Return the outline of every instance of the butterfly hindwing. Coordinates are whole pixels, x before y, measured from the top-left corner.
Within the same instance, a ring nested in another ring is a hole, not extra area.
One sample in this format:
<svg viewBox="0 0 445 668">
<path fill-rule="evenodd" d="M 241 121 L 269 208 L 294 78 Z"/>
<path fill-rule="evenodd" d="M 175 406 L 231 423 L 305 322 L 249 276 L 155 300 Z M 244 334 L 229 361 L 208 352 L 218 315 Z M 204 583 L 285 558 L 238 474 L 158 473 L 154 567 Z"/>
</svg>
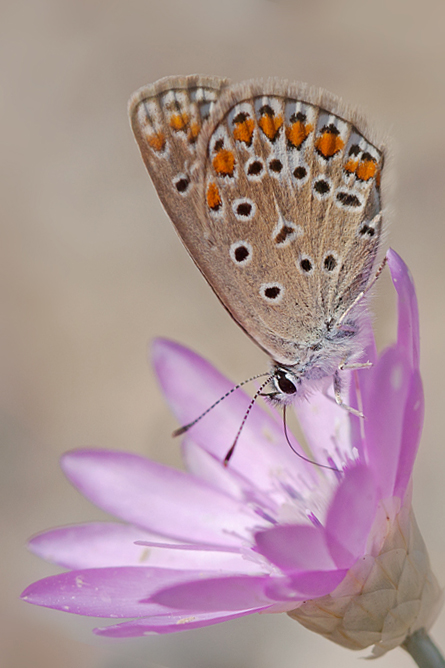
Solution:
<svg viewBox="0 0 445 668">
<path fill-rule="evenodd" d="M 327 323 L 335 323 L 370 280 L 380 240 L 380 173 L 383 162 L 383 151 L 366 139 L 364 121 L 334 97 L 322 91 L 275 81 L 255 81 L 226 89 L 215 107 L 197 147 L 207 216 L 216 248 L 212 264 L 204 273 L 212 286 L 234 317 L 276 361 L 294 363 L 300 353 L 323 337 Z"/>
</svg>

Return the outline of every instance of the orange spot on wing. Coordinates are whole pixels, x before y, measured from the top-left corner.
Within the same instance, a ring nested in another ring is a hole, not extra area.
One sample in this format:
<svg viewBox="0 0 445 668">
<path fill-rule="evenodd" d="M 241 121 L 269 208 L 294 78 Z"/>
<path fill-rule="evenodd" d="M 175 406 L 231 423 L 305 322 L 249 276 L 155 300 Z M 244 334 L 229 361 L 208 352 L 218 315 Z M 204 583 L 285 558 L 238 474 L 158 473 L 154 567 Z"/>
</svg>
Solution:
<svg viewBox="0 0 445 668">
<path fill-rule="evenodd" d="M 220 149 L 217 153 L 213 159 L 213 167 L 216 173 L 220 176 L 232 176 L 234 171 L 235 161 L 234 155 L 231 151 L 224 149 Z"/>
<path fill-rule="evenodd" d="M 375 180 L 376 186 L 379 188 L 381 184 L 381 171 L 380 168 L 377 172 Z"/>
<path fill-rule="evenodd" d="M 233 135 L 234 139 L 245 143 L 249 145 L 251 144 L 255 124 L 253 119 L 248 118 L 240 122 L 237 122 L 233 131 Z"/>
<path fill-rule="evenodd" d="M 194 143 L 197 139 L 199 135 L 201 128 L 200 124 L 196 122 L 192 122 L 190 125 L 187 136 L 190 143 Z"/>
<path fill-rule="evenodd" d="M 361 161 L 357 169 L 356 174 L 357 178 L 363 181 L 367 181 L 375 176 L 377 170 L 377 166 L 375 160 L 365 160 Z"/>
<path fill-rule="evenodd" d="M 280 116 L 276 116 L 269 114 L 265 114 L 261 116 L 259 121 L 259 125 L 264 134 L 272 141 L 275 139 L 280 129 L 283 124 L 283 118 Z"/>
<path fill-rule="evenodd" d="M 154 150 L 160 152 L 164 150 L 166 142 L 165 134 L 161 132 L 156 132 L 158 133 L 147 134 L 146 137 L 148 145 Z"/>
<path fill-rule="evenodd" d="M 288 140 L 294 147 L 299 148 L 313 130 L 313 125 L 309 123 L 305 123 L 301 121 L 297 121 L 290 126 L 291 127 L 286 128 L 286 137 Z"/>
<path fill-rule="evenodd" d="M 213 182 L 209 184 L 207 191 L 207 203 L 209 207 L 213 210 L 217 210 L 221 207 L 222 202 L 217 185 Z"/>
<path fill-rule="evenodd" d="M 357 169 L 359 163 L 358 160 L 356 160 L 350 159 L 344 166 L 345 171 L 349 172 L 350 173 L 355 173 Z"/>
<path fill-rule="evenodd" d="M 186 127 L 189 122 L 189 116 L 185 113 L 177 113 L 171 115 L 169 122 L 171 128 L 176 131 L 181 131 Z"/>
<path fill-rule="evenodd" d="M 344 142 L 340 136 L 329 131 L 325 131 L 322 135 L 318 137 L 315 143 L 316 148 L 324 157 L 329 158 L 339 152 L 344 146 Z"/>
</svg>

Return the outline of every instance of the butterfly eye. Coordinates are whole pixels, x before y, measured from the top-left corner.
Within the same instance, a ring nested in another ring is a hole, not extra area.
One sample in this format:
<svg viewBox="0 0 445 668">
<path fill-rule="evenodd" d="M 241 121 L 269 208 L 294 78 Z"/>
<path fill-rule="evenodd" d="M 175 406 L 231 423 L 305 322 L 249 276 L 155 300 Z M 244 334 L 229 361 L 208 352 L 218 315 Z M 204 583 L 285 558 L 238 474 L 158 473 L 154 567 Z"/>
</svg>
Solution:
<svg viewBox="0 0 445 668">
<path fill-rule="evenodd" d="M 285 394 L 291 395 L 297 393 L 297 388 L 293 381 L 289 379 L 287 372 L 281 369 L 277 369 L 275 374 L 275 378 L 274 378 L 277 389 L 278 389 Z"/>
</svg>

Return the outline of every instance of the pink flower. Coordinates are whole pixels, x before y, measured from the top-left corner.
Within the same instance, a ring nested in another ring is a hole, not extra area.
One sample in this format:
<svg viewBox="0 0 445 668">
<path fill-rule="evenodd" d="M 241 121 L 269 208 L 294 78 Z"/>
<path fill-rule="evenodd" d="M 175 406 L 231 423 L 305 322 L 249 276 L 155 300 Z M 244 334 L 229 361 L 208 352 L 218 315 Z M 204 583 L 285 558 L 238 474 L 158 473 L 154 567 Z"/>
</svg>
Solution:
<svg viewBox="0 0 445 668">
<path fill-rule="evenodd" d="M 94 503 L 126 523 L 100 522 L 56 529 L 36 536 L 29 544 L 35 554 L 70 570 L 32 584 L 22 595 L 28 602 L 78 614 L 116 619 L 137 618 L 94 631 L 103 636 L 126 637 L 162 633 L 203 626 L 257 612 L 288 612 L 301 623 L 348 647 L 359 648 L 374 644 L 376 655 L 394 647 L 419 628 L 429 628 L 437 615 L 439 591 L 411 510 L 411 476 L 422 427 L 424 407 L 419 367 L 419 338 L 417 304 L 412 280 L 405 264 L 393 250 L 388 252 L 388 261 L 398 300 L 398 342 L 378 356 L 371 342 L 362 359 L 373 361 L 373 367 L 350 373 L 349 404 L 363 410 L 365 421 L 352 416 L 320 392 L 295 406 L 311 455 L 319 463 L 337 467 L 342 473 L 313 466 L 297 457 L 285 441 L 281 420 L 270 416 L 257 403 L 249 416 L 229 467 L 221 463 L 237 432 L 249 400 L 241 390 L 229 396 L 188 432 L 182 444 L 187 473 L 172 469 L 139 456 L 103 450 L 79 450 L 64 455 L 61 466 L 71 482 Z M 161 340 L 154 345 L 154 365 L 163 389 L 181 425 L 191 421 L 231 388 L 231 384 L 204 360 L 176 343 Z"/>
</svg>

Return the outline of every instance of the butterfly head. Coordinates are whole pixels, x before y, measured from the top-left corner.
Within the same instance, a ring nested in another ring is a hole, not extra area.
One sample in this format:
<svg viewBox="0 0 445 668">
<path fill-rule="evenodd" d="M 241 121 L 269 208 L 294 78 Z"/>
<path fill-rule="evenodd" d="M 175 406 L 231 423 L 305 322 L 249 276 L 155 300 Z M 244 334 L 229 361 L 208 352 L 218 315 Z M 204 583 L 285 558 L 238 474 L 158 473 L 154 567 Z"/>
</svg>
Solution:
<svg viewBox="0 0 445 668">
<path fill-rule="evenodd" d="M 331 336 L 325 336 L 319 343 L 300 349 L 299 359 L 295 363 L 287 364 L 276 362 L 272 365 L 270 382 L 273 389 L 265 395 L 274 404 L 283 406 L 293 403 L 296 398 L 300 399 L 309 397 L 315 390 L 325 390 L 335 373 L 344 363 L 356 359 L 364 348 L 360 329 L 355 327 L 345 331 L 341 330 L 333 332 Z"/>
</svg>

